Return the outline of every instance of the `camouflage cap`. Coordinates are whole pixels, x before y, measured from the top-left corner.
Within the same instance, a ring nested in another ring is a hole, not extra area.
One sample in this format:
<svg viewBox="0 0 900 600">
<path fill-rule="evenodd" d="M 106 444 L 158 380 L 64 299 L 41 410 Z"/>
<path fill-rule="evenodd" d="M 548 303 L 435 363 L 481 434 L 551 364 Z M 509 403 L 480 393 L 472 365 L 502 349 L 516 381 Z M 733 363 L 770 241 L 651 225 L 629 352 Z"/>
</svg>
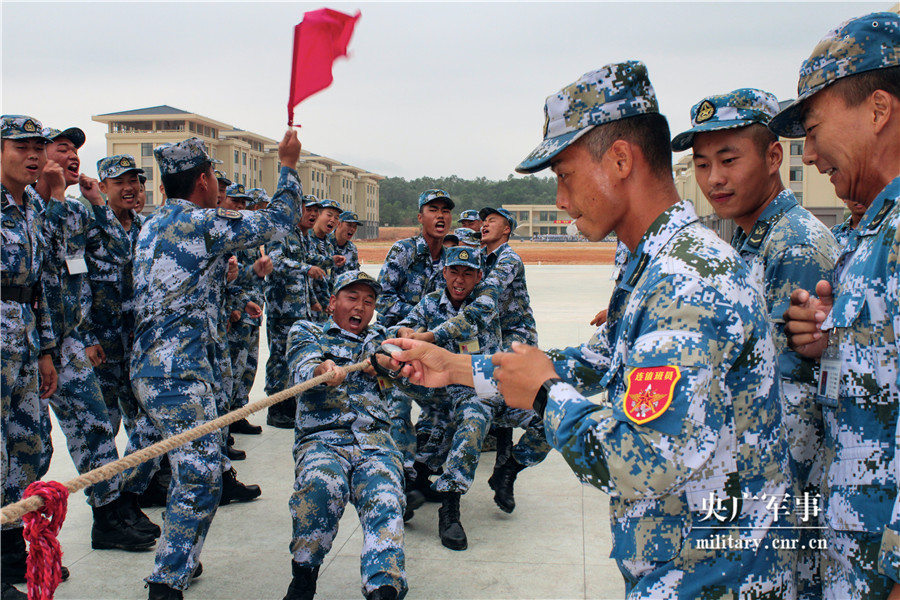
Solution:
<svg viewBox="0 0 900 600">
<path fill-rule="evenodd" d="M 31 117 L 23 115 L 1 115 L 0 120 L 0 138 L 5 139 L 22 139 L 39 138 L 49 142 L 51 139 L 45 135 L 44 129 L 40 121 Z"/>
<path fill-rule="evenodd" d="M 265 189 L 261 188 L 253 188 L 247 191 L 249 198 L 247 202 L 248 207 L 250 206 L 254 206 L 258 204 L 266 203 L 270 202 L 270 198 L 267 193 Z"/>
<path fill-rule="evenodd" d="M 303 195 L 303 201 L 304 207 L 321 206 L 321 202 L 316 196 L 311 194 Z"/>
<path fill-rule="evenodd" d="M 437 189 L 429 189 L 420 194 L 418 201 L 418 205 L 419 209 L 429 203 L 440 200 L 448 204 L 450 209 L 454 208 L 455 205 L 449 194 L 443 190 Z"/>
<path fill-rule="evenodd" d="M 98 178 L 101 182 L 109 178 L 115 178 L 131 171 L 136 171 L 139 175 L 145 172 L 137 166 L 135 160 L 132 155 L 123 154 L 106 157 L 101 159 L 97 163 Z"/>
<path fill-rule="evenodd" d="M 443 265 L 445 268 L 453 266 L 463 266 L 481 270 L 481 259 L 478 251 L 466 246 L 457 246 L 444 249 Z"/>
<path fill-rule="evenodd" d="M 481 233 L 472 230 L 466 227 L 459 228 L 455 228 L 451 235 L 460 243 L 464 244 L 471 247 L 480 247 Z"/>
<path fill-rule="evenodd" d="M 345 211 L 340 214 L 339 219 L 342 222 L 360 224 L 362 224 L 357 214 L 351 211 Z"/>
<path fill-rule="evenodd" d="M 800 68 L 797 99 L 774 117 L 769 124 L 770 129 L 778 135 L 790 138 L 805 137 L 801 119 L 803 102 L 819 91 L 842 78 L 874 70 L 900 66 L 900 15 L 890 12 L 878 12 L 848 20 L 826 34 Z"/>
<path fill-rule="evenodd" d="M 357 270 L 353 270 L 342 273 L 336 277 L 334 284 L 334 295 L 337 295 L 339 291 L 357 282 L 362 282 L 370 286 L 374 291 L 376 296 L 381 294 L 382 290 L 381 285 L 373 278 L 365 272 Z"/>
<path fill-rule="evenodd" d="M 79 128 L 75 127 L 71 127 L 61 131 L 54 128 L 47 127 L 44 131 L 44 135 L 53 141 L 61 137 L 64 137 L 70 140 L 76 149 L 80 149 L 84 144 L 86 140 L 86 134 Z"/>
<path fill-rule="evenodd" d="M 226 189 L 226 197 L 239 198 L 246 199 L 251 197 L 246 193 L 244 185 L 239 183 L 231 183 Z"/>
<path fill-rule="evenodd" d="M 214 173 L 218 181 L 223 183 L 227 186 L 231 185 L 232 182 L 223 171 L 218 170 L 214 170 Z"/>
<path fill-rule="evenodd" d="M 498 214 L 507 220 L 511 229 L 511 233 L 515 231 L 518 225 L 517 221 L 509 211 L 503 208 L 495 208 L 488 207 L 481 209 L 479 216 L 483 221 L 489 214 Z"/>
<path fill-rule="evenodd" d="M 457 222 L 481 220 L 478 211 L 473 209 L 472 209 L 461 212 Z"/>
<path fill-rule="evenodd" d="M 548 167 L 551 159 L 594 127 L 617 120 L 644 114 L 659 112 L 657 101 L 644 64 L 638 61 L 630 61 L 622 63 L 614 63 L 583 75 L 576 81 L 546 99 L 544 108 L 545 118 L 543 135 L 544 141 L 531 152 L 514 170 L 521 173 L 533 173 Z"/>
<path fill-rule="evenodd" d="M 336 201 L 329 199 L 324 199 L 319 201 L 319 206 L 320 204 L 321 209 L 334 209 L 340 212 L 342 212 L 340 205 Z"/>
<path fill-rule="evenodd" d="M 694 135 L 702 132 L 741 128 L 757 123 L 766 125 L 779 110 L 778 99 L 772 94 L 762 90 L 750 88 L 741 88 L 725 94 L 706 97 L 691 108 L 691 120 L 692 128 L 676 136 L 671 143 L 674 151 L 682 151 L 692 147 Z"/>
<path fill-rule="evenodd" d="M 186 171 L 205 163 L 220 163 L 222 162 L 212 158 L 207 151 L 204 141 L 196 137 L 192 137 L 177 143 L 166 143 L 155 148 L 154 153 L 162 175 L 170 175 Z"/>
</svg>

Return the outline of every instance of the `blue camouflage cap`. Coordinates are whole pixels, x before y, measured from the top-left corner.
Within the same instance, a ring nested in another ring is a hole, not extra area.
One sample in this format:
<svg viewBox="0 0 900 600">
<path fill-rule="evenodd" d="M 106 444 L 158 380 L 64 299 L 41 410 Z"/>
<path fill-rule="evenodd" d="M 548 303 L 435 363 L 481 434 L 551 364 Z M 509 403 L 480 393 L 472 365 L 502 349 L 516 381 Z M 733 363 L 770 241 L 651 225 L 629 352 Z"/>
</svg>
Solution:
<svg viewBox="0 0 900 600">
<path fill-rule="evenodd" d="M 219 182 L 223 182 L 227 186 L 232 185 L 232 182 L 223 171 L 216 169 L 214 173 L 216 177 Z"/>
<path fill-rule="evenodd" d="M 339 219 L 342 222 L 360 224 L 362 224 L 357 214 L 351 211 L 345 211 L 340 214 Z"/>
<path fill-rule="evenodd" d="M 319 201 L 319 206 L 320 204 L 321 209 L 334 209 L 342 212 L 340 205 L 336 201 L 329 199 L 324 199 Z"/>
<path fill-rule="evenodd" d="M 459 266 L 470 267 L 476 269 L 481 270 L 481 262 L 480 253 L 475 249 L 465 246 L 457 246 L 444 249 L 443 267 Z"/>
<path fill-rule="evenodd" d="M 514 170 L 521 173 L 533 173 L 548 167 L 551 159 L 594 127 L 617 120 L 644 114 L 659 112 L 658 104 L 644 64 L 637 61 L 610 64 L 581 76 L 578 80 L 546 99 L 544 108 L 545 118 L 543 135 L 544 139 Z"/>
<path fill-rule="evenodd" d="M 303 201 L 304 207 L 321 206 L 321 202 L 316 196 L 311 194 L 303 195 Z"/>
<path fill-rule="evenodd" d="M 206 162 L 213 163 L 219 163 L 223 162 L 212 158 L 207 151 L 204 141 L 196 137 L 192 137 L 177 143 L 166 143 L 155 148 L 154 153 L 162 175 L 169 175 L 187 171 Z"/>
<path fill-rule="evenodd" d="M 53 140 L 45 135 L 44 129 L 40 121 L 31 117 L 23 115 L 1 115 L 0 120 L 0 138 L 5 139 L 20 139 L 41 138 L 48 142 Z"/>
<path fill-rule="evenodd" d="M 478 211 L 473 209 L 472 209 L 461 212 L 457 222 L 481 220 Z"/>
<path fill-rule="evenodd" d="M 382 290 L 381 285 L 373 278 L 365 272 L 357 270 L 351 270 L 343 273 L 337 276 L 334 283 L 333 294 L 337 295 L 339 291 L 356 282 L 362 282 L 370 286 L 374 291 L 376 296 L 381 294 Z"/>
<path fill-rule="evenodd" d="M 226 197 L 249 199 L 250 198 L 249 194 L 245 190 L 245 186 L 242 184 L 236 182 L 229 185 L 226 189 Z"/>
<path fill-rule="evenodd" d="M 267 193 L 265 189 L 261 188 L 253 188 L 247 191 L 249 198 L 247 202 L 248 207 L 270 202 L 270 198 Z"/>
<path fill-rule="evenodd" d="M 848 20 L 826 34 L 800 68 L 798 86 L 798 97 L 771 120 L 769 127 L 775 134 L 789 138 L 805 137 L 805 132 L 802 125 L 802 106 L 805 100 L 824 88 L 845 77 L 870 71 L 900 66 L 900 15 L 890 12 L 878 12 Z"/>
<path fill-rule="evenodd" d="M 461 227 L 453 230 L 452 235 L 459 243 L 472 247 L 480 247 L 481 234 L 466 227 Z M 449 235 L 445 237 L 450 237 Z"/>
<path fill-rule="evenodd" d="M 61 131 L 58 129 L 47 127 L 44 131 L 44 135 L 53 141 L 61 137 L 65 137 L 72 142 L 76 149 L 80 149 L 84 144 L 86 140 L 86 135 L 79 127 L 71 127 Z"/>
<path fill-rule="evenodd" d="M 448 204 L 450 209 L 454 208 L 455 205 L 449 194 L 443 190 L 437 189 L 429 189 L 420 194 L 418 201 L 418 206 L 420 210 L 424 206 L 429 203 L 440 200 Z"/>
<path fill-rule="evenodd" d="M 97 163 L 98 178 L 101 182 L 108 178 L 115 178 L 131 171 L 136 171 L 139 175 L 144 173 L 143 169 L 137 167 L 135 160 L 132 155 L 123 154 L 106 157 L 101 159 Z"/>
<path fill-rule="evenodd" d="M 762 90 L 750 88 L 741 88 L 725 94 L 706 97 L 691 108 L 691 120 L 692 128 L 677 135 L 672 142 L 673 151 L 682 151 L 692 147 L 694 135 L 703 132 L 742 128 L 756 123 L 766 125 L 779 110 L 778 99 L 772 94 Z"/>
<path fill-rule="evenodd" d="M 509 211 L 503 208 L 495 208 L 488 207 L 481 209 L 479 216 L 483 221 L 489 214 L 498 214 L 507 220 L 510 227 L 511 233 L 515 231 L 518 225 L 517 221 Z"/>
</svg>

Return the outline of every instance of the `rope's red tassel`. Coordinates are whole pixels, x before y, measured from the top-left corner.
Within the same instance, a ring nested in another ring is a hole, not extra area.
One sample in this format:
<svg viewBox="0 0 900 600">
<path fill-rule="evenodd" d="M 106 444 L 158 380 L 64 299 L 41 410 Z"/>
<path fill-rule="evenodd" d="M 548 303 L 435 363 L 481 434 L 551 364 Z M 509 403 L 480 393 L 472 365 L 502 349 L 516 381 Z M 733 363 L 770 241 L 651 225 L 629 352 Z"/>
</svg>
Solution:
<svg viewBox="0 0 900 600">
<path fill-rule="evenodd" d="M 62 554 L 57 535 L 65 519 L 69 492 L 62 483 L 37 481 L 30 484 L 25 490 L 24 499 L 36 494 L 42 498 L 44 505 L 40 510 L 28 513 L 22 517 L 24 524 L 24 538 L 29 544 L 26 575 L 29 600 L 52 600 L 56 589 L 61 582 L 61 564 Z"/>
</svg>

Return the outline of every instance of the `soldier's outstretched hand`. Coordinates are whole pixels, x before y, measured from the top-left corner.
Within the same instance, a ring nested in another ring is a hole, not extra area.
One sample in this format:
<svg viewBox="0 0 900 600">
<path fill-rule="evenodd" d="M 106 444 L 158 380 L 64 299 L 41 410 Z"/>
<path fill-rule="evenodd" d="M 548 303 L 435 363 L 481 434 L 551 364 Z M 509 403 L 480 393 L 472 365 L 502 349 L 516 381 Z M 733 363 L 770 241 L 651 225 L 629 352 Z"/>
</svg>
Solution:
<svg viewBox="0 0 900 600">
<path fill-rule="evenodd" d="M 292 168 L 296 168 L 297 163 L 301 153 L 302 145 L 298 138 L 296 130 L 288 130 L 279 144 L 278 149 L 278 155 L 282 165 Z"/>
<path fill-rule="evenodd" d="M 432 388 L 442 387 L 452 384 L 458 384 L 473 387 L 472 366 L 470 355 L 455 354 L 429 343 L 408 338 L 393 338 L 384 342 L 399 346 L 404 351 L 392 353 L 392 368 L 399 368 L 401 363 L 406 363 L 400 374 L 405 377 L 412 383 Z"/>
<path fill-rule="evenodd" d="M 785 332 L 789 346 L 802 355 L 811 358 L 820 358 L 828 344 L 828 335 L 820 329 L 822 324 L 831 310 L 833 303 L 832 289 L 829 282 L 822 280 L 817 283 L 815 290 L 817 297 L 802 289 L 797 289 L 792 292 L 790 300 L 790 305 L 783 315 L 785 322 Z"/>
<path fill-rule="evenodd" d="M 514 342 L 511 347 L 513 352 L 493 354 L 492 362 L 495 367 L 493 377 L 499 382 L 499 389 L 506 403 L 511 407 L 527 409 L 532 408 L 535 396 L 538 390 L 545 381 L 558 376 L 552 362 L 546 354 L 536 347 Z"/>
</svg>

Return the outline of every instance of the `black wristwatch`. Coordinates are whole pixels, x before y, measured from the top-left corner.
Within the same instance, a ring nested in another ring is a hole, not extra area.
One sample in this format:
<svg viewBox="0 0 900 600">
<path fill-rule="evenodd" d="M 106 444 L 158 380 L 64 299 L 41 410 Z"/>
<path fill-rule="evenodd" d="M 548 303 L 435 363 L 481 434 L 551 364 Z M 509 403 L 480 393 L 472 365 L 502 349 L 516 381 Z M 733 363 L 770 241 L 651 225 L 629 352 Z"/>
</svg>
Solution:
<svg viewBox="0 0 900 600">
<path fill-rule="evenodd" d="M 533 410 L 542 418 L 543 418 L 550 388 L 555 384 L 563 382 L 563 380 L 556 377 L 545 380 L 538 390 L 533 401 Z"/>
</svg>

